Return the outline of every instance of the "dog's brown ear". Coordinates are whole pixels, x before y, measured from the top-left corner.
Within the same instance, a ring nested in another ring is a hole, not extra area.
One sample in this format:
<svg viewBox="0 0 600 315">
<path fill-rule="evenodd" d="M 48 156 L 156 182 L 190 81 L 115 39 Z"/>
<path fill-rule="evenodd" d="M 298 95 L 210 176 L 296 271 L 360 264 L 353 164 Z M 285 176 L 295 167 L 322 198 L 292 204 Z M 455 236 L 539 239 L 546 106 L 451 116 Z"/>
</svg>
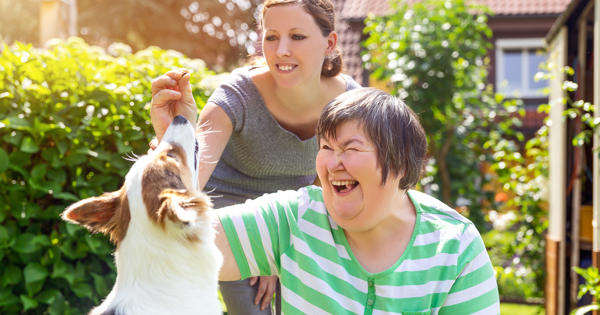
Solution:
<svg viewBox="0 0 600 315">
<path fill-rule="evenodd" d="M 200 193 L 196 193 L 185 190 L 165 189 L 159 195 L 160 206 L 156 214 L 159 221 L 163 224 L 164 218 L 168 218 L 174 221 L 178 221 L 183 223 L 190 222 L 196 219 L 197 216 L 212 208 L 212 204 L 209 198 L 205 195 Z"/>
<path fill-rule="evenodd" d="M 118 191 L 105 193 L 100 196 L 88 198 L 82 200 L 68 207 L 61 215 L 64 220 L 84 226 L 93 233 L 99 232 L 109 235 L 112 242 L 119 242 L 124 236 L 130 217 L 126 195 L 124 193 L 122 189 Z"/>
</svg>

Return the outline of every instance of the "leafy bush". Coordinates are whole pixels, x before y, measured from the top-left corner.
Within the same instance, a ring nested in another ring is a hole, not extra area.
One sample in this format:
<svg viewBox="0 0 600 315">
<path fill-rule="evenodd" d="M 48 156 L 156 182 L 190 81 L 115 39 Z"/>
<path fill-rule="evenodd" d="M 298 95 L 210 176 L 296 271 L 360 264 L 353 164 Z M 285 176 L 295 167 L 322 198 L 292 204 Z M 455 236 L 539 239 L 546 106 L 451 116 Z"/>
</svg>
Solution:
<svg viewBox="0 0 600 315">
<path fill-rule="evenodd" d="M 211 89 L 200 82 L 213 75 L 201 60 L 189 59 L 177 52 L 151 48 L 132 54 L 127 46 L 115 43 L 107 51 L 89 46 L 80 39 L 73 38 L 65 42 L 55 42 L 46 49 L 37 49 L 21 43 L 1 47 L 0 55 L 0 179 L 0 314 L 29 313 L 80 314 L 99 302 L 109 292 L 115 277 L 115 269 L 111 253 L 113 248 L 104 236 L 92 235 L 79 226 L 64 223 L 58 217 L 65 207 L 77 200 L 118 189 L 130 164 L 123 156 L 132 153 L 145 154 L 153 133 L 149 118 L 149 103 L 151 99 L 151 80 L 171 69 L 184 67 L 191 70 L 194 95 L 201 108 Z"/>
<path fill-rule="evenodd" d="M 548 177 L 548 127 L 542 126 L 534 137 L 525 142 L 523 149 L 519 150 L 519 144 L 512 140 L 495 137 L 492 133 L 484 145 L 494 152 L 494 160 L 490 165 L 490 169 L 495 177 L 494 181 L 499 185 L 498 189 L 497 200 L 493 206 L 500 212 L 500 216 L 512 215 L 512 219 L 504 223 L 502 227 L 496 223 L 503 220 L 489 218 L 494 224 L 494 229 L 484 234 L 484 240 L 489 249 L 489 253 L 492 261 L 496 267 L 499 288 L 502 297 L 517 300 L 521 299 L 531 301 L 543 298 L 545 275 L 544 259 L 545 237 L 548 224 L 546 204 L 547 196 L 546 190 Z M 546 110 L 546 106 L 540 106 L 540 110 Z M 491 215 L 497 211 L 489 211 Z"/>
<path fill-rule="evenodd" d="M 370 33 L 364 44 L 366 49 L 363 58 L 375 78 L 385 81 L 392 92 L 404 98 L 407 104 L 419 114 L 427 134 L 431 159 L 421 184 L 445 202 L 458 208 L 475 223 L 482 234 L 491 256 L 492 262 L 497 268 L 500 293 L 503 298 L 539 298 L 543 292 L 544 269 L 543 260 L 544 232 L 546 228 L 543 187 L 547 174 L 547 158 L 544 128 L 536 137 L 525 144 L 523 134 L 517 130 L 525 113 L 520 100 L 506 98 L 493 90 L 486 82 L 491 32 L 487 24 L 489 9 L 465 0 L 431 0 L 412 3 L 399 0 L 392 0 L 393 14 L 367 19 L 365 31 Z M 515 217 L 509 229 L 495 231 L 485 217 L 485 213 L 501 209 L 514 211 Z M 510 194 L 510 198 L 498 198 L 498 193 Z"/>
<path fill-rule="evenodd" d="M 483 224 L 482 205 L 494 196 L 492 192 L 481 192 L 486 180 L 482 175 L 480 164 L 488 158 L 482 145 L 490 132 L 517 137 L 522 136 L 514 132 L 514 124 L 520 123 L 511 116 L 520 109 L 516 100 L 507 99 L 493 91 L 492 87 L 486 84 L 488 60 L 487 55 L 490 44 L 491 31 L 487 24 L 487 8 L 462 0 L 433 0 L 410 3 L 399 0 L 392 0 L 393 13 L 385 16 L 367 18 L 365 30 L 369 35 L 363 44 L 366 49 L 363 55 L 366 67 L 372 71 L 372 77 L 386 82 L 391 92 L 400 96 L 419 116 L 426 132 L 431 157 L 426 176 L 421 183 L 427 189 L 447 204 L 468 209 L 470 218 L 481 230 Z"/>
<path fill-rule="evenodd" d="M 572 315 L 581 315 L 588 314 L 588 312 L 600 310 L 600 304 L 597 302 L 600 301 L 600 273 L 598 269 L 594 267 L 590 267 L 585 269 L 577 267 L 573 267 L 576 273 L 583 277 L 586 283 L 579 285 L 578 299 L 580 299 L 587 294 L 591 295 L 594 299 L 594 303 L 584 306 L 580 307 L 576 309 L 571 312 Z"/>
</svg>

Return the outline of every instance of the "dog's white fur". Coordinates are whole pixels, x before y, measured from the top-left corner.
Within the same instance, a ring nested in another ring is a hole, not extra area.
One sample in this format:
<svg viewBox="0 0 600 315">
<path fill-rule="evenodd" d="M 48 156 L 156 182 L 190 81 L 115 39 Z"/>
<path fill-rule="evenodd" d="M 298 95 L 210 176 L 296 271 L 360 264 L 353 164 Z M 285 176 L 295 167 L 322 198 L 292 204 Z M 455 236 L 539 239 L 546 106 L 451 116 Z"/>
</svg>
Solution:
<svg viewBox="0 0 600 315">
<path fill-rule="evenodd" d="M 115 253 L 117 277 L 114 287 L 102 304 L 92 310 L 90 314 L 221 314 L 221 305 L 218 296 L 218 274 L 223 258 L 215 244 L 215 233 L 210 209 L 212 205 L 206 196 L 195 190 L 199 163 L 198 144 L 195 139 L 194 129 L 189 122 L 182 117 L 177 117 L 169 127 L 157 149 L 137 160 L 129 171 L 121 190 L 77 202 L 66 209 L 62 216 L 66 220 L 83 225 L 92 231 L 108 234 L 118 247 Z"/>
</svg>

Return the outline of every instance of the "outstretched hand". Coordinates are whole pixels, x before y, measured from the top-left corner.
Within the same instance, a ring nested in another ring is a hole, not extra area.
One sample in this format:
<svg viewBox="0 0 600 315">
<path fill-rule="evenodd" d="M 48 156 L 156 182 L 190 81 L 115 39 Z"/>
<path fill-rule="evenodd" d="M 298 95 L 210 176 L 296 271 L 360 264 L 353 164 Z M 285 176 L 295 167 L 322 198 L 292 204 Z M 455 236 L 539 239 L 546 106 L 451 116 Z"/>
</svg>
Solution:
<svg viewBox="0 0 600 315">
<path fill-rule="evenodd" d="M 174 117 L 178 115 L 184 115 L 195 127 L 197 118 L 197 107 L 192 94 L 192 89 L 190 83 L 190 72 L 184 69 L 170 71 L 152 81 L 152 99 L 150 113 L 152 124 L 159 142 Z"/>
</svg>

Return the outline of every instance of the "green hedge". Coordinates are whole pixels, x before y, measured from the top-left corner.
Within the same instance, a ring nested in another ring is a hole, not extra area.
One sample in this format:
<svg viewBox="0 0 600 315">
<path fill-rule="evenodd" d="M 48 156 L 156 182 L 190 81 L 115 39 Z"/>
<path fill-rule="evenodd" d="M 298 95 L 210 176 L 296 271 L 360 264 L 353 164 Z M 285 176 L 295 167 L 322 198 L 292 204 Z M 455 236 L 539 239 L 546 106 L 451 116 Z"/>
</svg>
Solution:
<svg viewBox="0 0 600 315">
<path fill-rule="evenodd" d="M 192 60 L 176 52 L 151 48 L 132 54 L 127 46 L 114 43 L 107 51 L 88 45 L 77 37 L 64 42 L 55 42 L 45 49 L 37 49 L 21 43 L 0 47 L 0 310 L 1 314 L 30 313 L 81 314 L 100 302 L 108 293 L 115 279 L 115 269 L 112 255 L 113 247 L 104 236 L 92 235 L 81 227 L 62 222 L 58 216 L 68 205 L 80 199 L 118 189 L 131 163 L 124 158 L 129 154 L 144 154 L 153 135 L 149 117 L 149 103 L 151 99 L 151 80 L 171 69 L 183 67 L 193 70 L 192 83 L 197 103 L 202 106 L 211 90 L 212 74 L 201 60 Z"/>
</svg>

